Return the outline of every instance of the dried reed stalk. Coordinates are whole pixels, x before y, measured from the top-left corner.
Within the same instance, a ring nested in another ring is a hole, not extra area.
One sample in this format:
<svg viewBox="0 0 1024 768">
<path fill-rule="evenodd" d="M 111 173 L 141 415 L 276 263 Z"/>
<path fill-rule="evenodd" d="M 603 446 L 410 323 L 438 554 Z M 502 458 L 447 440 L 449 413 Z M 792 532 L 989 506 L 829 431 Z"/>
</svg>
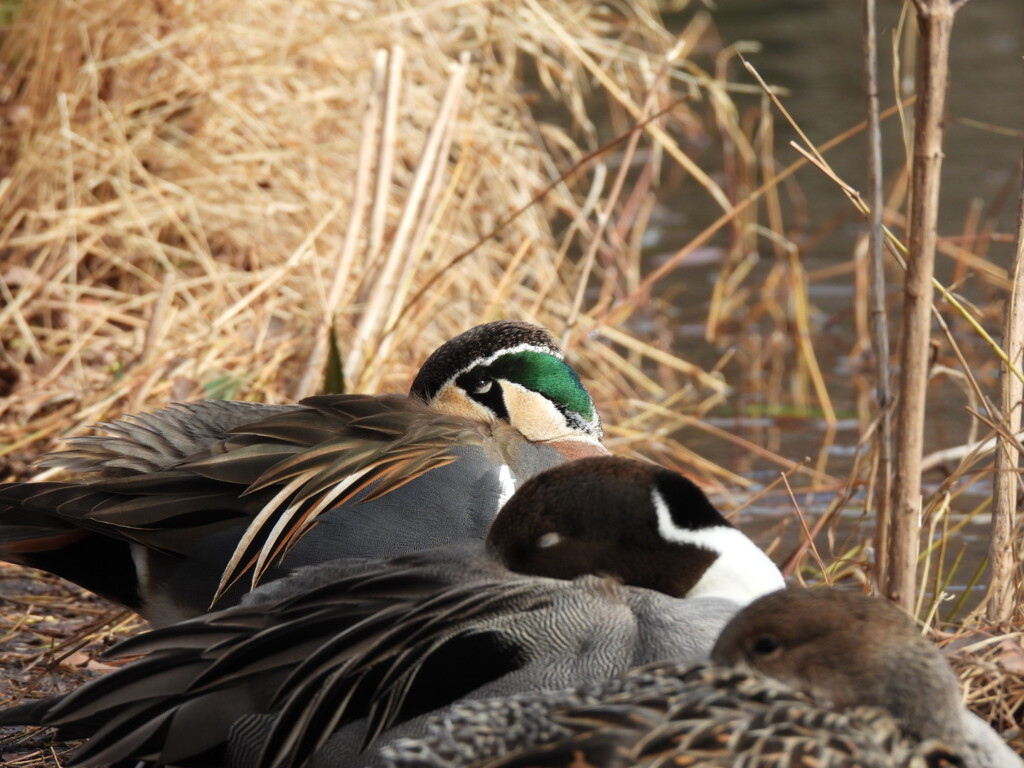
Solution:
<svg viewBox="0 0 1024 768">
<path fill-rule="evenodd" d="M 1019 439 L 1015 437 L 1021 426 L 1024 384 L 1013 370 L 1014 365 L 1019 369 L 1024 359 L 1024 173 L 1022 173 L 1017 220 L 1017 247 L 1011 275 L 1012 287 L 1006 304 L 1003 345 L 1008 361 L 1002 364 L 1000 374 L 1003 422 L 1010 434 L 999 433 L 995 462 L 996 473 L 993 500 L 992 530 L 989 546 L 991 577 L 987 597 L 986 618 L 994 623 L 1011 621 L 1015 608 L 1021 603 L 1020 560 L 1015 551 L 1017 544 L 1014 539 L 1020 483 L 1019 477 L 1020 449 Z"/>
<path fill-rule="evenodd" d="M 540 322 L 560 334 L 575 313 L 582 331 L 600 330 L 600 310 L 622 295 L 617 275 L 642 275 L 638 232 L 618 222 L 613 234 L 635 245 L 625 248 L 591 227 L 586 174 L 600 154 L 581 93 L 603 87 L 626 116 L 651 95 L 648 66 L 673 73 L 706 36 L 708 17 L 703 13 L 676 38 L 665 31 L 650 0 L 632 3 L 625 18 L 597 14 L 589 0 L 557 4 L 352 2 L 262 0 L 151 7 L 127 2 L 42 0 L 26 6 L 0 50 L 8 71 L 0 162 L 7 173 L 0 204 L 0 334 L 5 383 L 0 409 L 0 473 L 21 472 L 31 456 L 100 419 L 206 395 L 283 402 L 315 392 L 321 385 L 331 328 L 336 330 L 350 384 L 367 390 L 404 390 L 428 350 L 474 323 L 504 315 Z M 691 416 L 711 407 L 724 382 L 674 353 L 669 336 L 653 344 L 620 325 L 613 341 L 572 334 L 569 352 L 605 414 L 611 441 L 635 442 L 637 436 L 613 426 L 650 418 L 650 406 L 672 395 Z M 637 128 L 641 143 L 655 142 L 675 162 L 690 163 L 671 130 L 676 119 L 695 119 L 667 79 L 657 96 L 671 107 Z M 529 88 L 542 88 L 569 128 L 532 123 Z M 667 434 L 655 441 L 658 454 L 680 467 L 694 464 L 692 453 Z M 585 280 L 568 254 L 597 247 L 592 280 Z M 558 240 L 548 222 L 563 213 L 584 224 Z M 382 74 L 382 50 L 404 51 L 405 63 Z M 519 78 L 525 60 L 539 72 L 539 85 L 524 86 Z M 599 305 L 581 288 L 602 285 Z"/>
<path fill-rule="evenodd" d="M 887 580 L 886 569 L 888 563 L 889 511 L 892 489 L 892 442 L 888 318 L 886 308 L 885 278 L 883 258 L 883 218 L 884 202 L 877 53 L 876 0 L 864 0 L 864 62 L 868 124 L 867 138 L 868 152 L 867 202 L 870 213 L 868 236 L 868 292 L 870 337 L 875 360 L 877 416 L 879 423 L 875 436 L 877 462 L 875 491 L 873 498 L 875 511 L 874 572 L 875 587 L 878 591 Z"/>
<path fill-rule="evenodd" d="M 916 92 L 913 159 L 911 171 L 911 203 L 908 264 L 904 287 L 898 393 L 890 558 L 885 593 L 907 611 L 913 611 L 916 599 L 918 555 L 920 550 L 921 501 L 921 470 L 932 307 L 934 262 L 936 245 L 945 95 L 948 84 L 948 57 L 954 13 L 961 2 L 953 3 L 948 0 L 915 0 L 919 37 L 918 56 L 916 66 Z"/>
</svg>

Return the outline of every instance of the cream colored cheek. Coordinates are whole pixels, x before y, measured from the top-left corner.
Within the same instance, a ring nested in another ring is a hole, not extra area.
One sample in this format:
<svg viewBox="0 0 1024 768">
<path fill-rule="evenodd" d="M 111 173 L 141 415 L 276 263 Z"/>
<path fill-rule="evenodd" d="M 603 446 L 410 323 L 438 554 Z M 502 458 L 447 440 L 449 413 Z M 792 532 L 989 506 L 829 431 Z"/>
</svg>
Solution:
<svg viewBox="0 0 1024 768">
<path fill-rule="evenodd" d="M 503 381 L 500 382 L 511 425 L 529 440 L 539 442 L 560 439 L 572 434 L 566 423 L 564 418 L 550 400 L 535 392 L 519 385 Z"/>
<path fill-rule="evenodd" d="M 466 418 L 487 423 L 494 423 L 496 420 L 492 412 L 467 396 L 464 391 L 452 384 L 445 386 L 431 402 L 431 408 L 436 411 L 453 416 Z"/>
</svg>

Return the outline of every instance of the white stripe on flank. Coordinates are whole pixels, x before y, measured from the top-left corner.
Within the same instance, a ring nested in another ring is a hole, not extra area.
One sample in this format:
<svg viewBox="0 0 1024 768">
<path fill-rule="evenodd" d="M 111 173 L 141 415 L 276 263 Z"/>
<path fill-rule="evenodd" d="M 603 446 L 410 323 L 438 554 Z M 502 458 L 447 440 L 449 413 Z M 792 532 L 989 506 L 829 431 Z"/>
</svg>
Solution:
<svg viewBox="0 0 1024 768">
<path fill-rule="evenodd" d="M 501 488 L 498 500 L 499 504 L 498 509 L 504 506 L 510 498 L 514 495 L 516 488 L 516 483 L 509 465 L 503 464 L 498 469 L 498 475 Z"/>
<path fill-rule="evenodd" d="M 132 560 L 135 568 L 138 585 L 139 594 L 143 596 L 148 592 L 152 585 L 150 583 L 150 573 L 148 565 L 148 552 L 144 546 L 136 542 L 132 542 L 129 546 Z"/>
<path fill-rule="evenodd" d="M 651 498 L 656 513 L 659 533 L 665 541 L 689 545 L 713 552 L 718 555 L 693 588 L 687 593 L 686 597 L 713 596 L 728 598 L 746 604 L 760 596 L 784 588 L 785 584 L 780 571 L 764 552 L 739 530 L 728 526 L 715 526 L 693 530 L 681 528 L 673 521 L 668 503 L 657 489 L 652 489 Z"/>
</svg>

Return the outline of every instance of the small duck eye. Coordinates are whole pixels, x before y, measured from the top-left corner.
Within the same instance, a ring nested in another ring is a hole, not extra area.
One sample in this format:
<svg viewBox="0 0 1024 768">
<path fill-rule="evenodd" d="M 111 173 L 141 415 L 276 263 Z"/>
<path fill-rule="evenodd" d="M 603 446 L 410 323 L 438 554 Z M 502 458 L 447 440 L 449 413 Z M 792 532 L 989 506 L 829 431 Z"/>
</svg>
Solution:
<svg viewBox="0 0 1024 768">
<path fill-rule="evenodd" d="M 489 379 L 482 379 L 473 383 L 469 389 L 472 394 L 485 394 L 490 391 L 493 385 L 493 380 Z"/>
<path fill-rule="evenodd" d="M 482 395 L 487 393 L 492 389 L 495 378 L 486 367 L 480 366 L 475 369 L 464 374 L 459 377 L 456 382 L 458 386 L 471 395 Z"/>
<path fill-rule="evenodd" d="M 781 648 L 781 642 L 775 637 L 771 635 L 766 635 L 758 638 L 753 645 L 753 652 L 763 656 L 770 655 L 777 651 Z"/>
</svg>

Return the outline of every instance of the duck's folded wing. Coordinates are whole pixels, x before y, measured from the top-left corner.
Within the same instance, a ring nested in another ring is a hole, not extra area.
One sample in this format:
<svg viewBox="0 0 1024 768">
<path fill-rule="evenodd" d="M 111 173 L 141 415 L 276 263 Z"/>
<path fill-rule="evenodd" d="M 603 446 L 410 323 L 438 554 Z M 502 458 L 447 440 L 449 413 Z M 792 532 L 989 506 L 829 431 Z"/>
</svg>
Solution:
<svg viewBox="0 0 1024 768">
<path fill-rule="evenodd" d="M 493 568 L 475 565 L 468 555 L 453 564 L 450 551 L 442 566 L 428 552 L 379 564 L 274 603 L 238 607 L 132 638 L 117 647 L 117 655 L 147 653 L 145 657 L 83 687 L 35 715 L 34 723 L 75 730 L 101 716 L 104 723 L 76 757 L 76 764 L 114 763 L 129 759 L 148 759 L 159 765 L 186 762 L 197 765 L 216 764 L 227 745 L 231 723 L 246 715 L 275 712 L 274 725 L 261 748 L 261 765 L 298 766 L 341 726 L 368 717 L 367 740 L 394 723 L 436 709 L 529 661 L 527 650 L 510 646 L 501 630 L 502 616 L 521 619 L 551 603 L 547 580 L 504 578 Z M 320 567 L 324 579 L 330 579 L 331 563 Z"/>
<path fill-rule="evenodd" d="M 118 419 L 96 425 L 104 433 L 70 438 L 68 449 L 45 456 L 40 466 L 63 468 L 78 474 L 94 474 L 107 478 L 149 473 L 166 469 L 191 457 L 208 452 L 214 444 L 226 438 L 233 429 L 301 407 L 294 405 L 270 405 L 240 401 L 205 400 L 188 403 L 177 403 L 158 411 L 126 415 Z"/>
<path fill-rule="evenodd" d="M 171 555 L 186 555 L 198 540 L 214 531 L 237 527 L 241 531 L 231 562 L 231 578 L 256 565 L 257 577 L 309 530 L 318 515 L 358 496 L 362 500 L 377 498 L 423 474 L 455 460 L 452 444 L 478 444 L 483 437 L 478 425 L 432 411 L 423 404 L 403 396 L 338 395 L 309 398 L 297 406 L 256 406 L 246 403 L 202 402 L 131 417 L 105 425 L 109 435 L 77 438 L 70 449 L 47 460 L 50 464 L 96 475 L 78 483 L 0 484 L 0 558 L 46 568 L 46 555 L 18 555 L 29 552 L 55 552 L 68 540 L 89 531 Z"/>
<path fill-rule="evenodd" d="M 482 443 L 484 434 L 479 425 L 458 418 L 441 415 L 418 401 L 397 395 L 379 396 L 316 396 L 302 401 L 305 410 L 285 413 L 246 427 L 237 437 L 238 449 L 188 465 L 192 470 L 230 482 L 246 481 L 248 494 L 274 493 L 248 526 L 228 564 L 221 589 L 252 566 L 254 584 L 277 557 L 284 556 L 315 523 L 319 514 L 357 498 L 368 503 L 435 469 L 456 461 L 453 446 Z M 256 475 L 242 444 L 263 447 L 270 441 L 275 445 L 294 441 L 299 436 L 300 448 L 278 458 Z"/>
</svg>

